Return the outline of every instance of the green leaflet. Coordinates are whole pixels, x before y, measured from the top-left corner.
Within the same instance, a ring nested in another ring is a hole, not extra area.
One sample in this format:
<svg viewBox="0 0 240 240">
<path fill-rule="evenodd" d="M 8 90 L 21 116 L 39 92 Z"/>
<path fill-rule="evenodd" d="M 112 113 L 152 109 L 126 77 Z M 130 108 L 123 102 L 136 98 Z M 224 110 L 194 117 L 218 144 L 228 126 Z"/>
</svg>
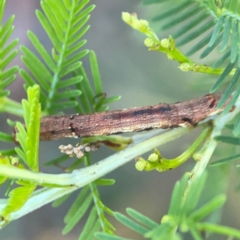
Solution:
<svg viewBox="0 0 240 240">
<path fill-rule="evenodd" d="M 141 235 L 147 234 L 148 230 L 147 228 L 142 226 L 138 223 L 137 223 L 133 220 L 120 213 L 116 212 L 114 215 L 117 220 L 129 228 L 133 230 Z"/>
<path fill-rule="evenodd" d="M 10 161 L 9 157 L 5 156 L 0 153 L 0 164 L 6 165 L 10 165 L 11 164 Z M 0 176 L 0 184 L 3 184 L 7 179 L 8 178 L 4 176 Z"/>
<path fill-rule="evenodd" d="M 65 222 L 66 224 L 63 230 L 62 229 L 62 234 L 66 234 L 72 230 L 73 228 L 80 220 L 84 215 L 88 209 L 92 201 L 92 195 L 88 195 L 88 196 L 79 207 L 80 208 L 77 208 L 72 217 L 66 222 L 66 219 Z"/>
<path fill-rule="evenodd" d="M 16 126 L 19 132 L 16 133 L 16 137 L 20 144 L 22 149 L 16 147 L 15 150 L 20 153 L 21 151 L 21 156 L 22 160 L 26 163 L 29 168 L 34 171 L 38 171 L 38 164 L 39 140 L 40 124 L 41 110 L 39 102 L 40 91 L 39 86 L 35 85 L 32 87 L 28 88 L 28 101 L 24 100 L 22 102 L 24 110 L 24 118 L 26 129 L 22 124 L 18 122 Z"/>
<path fill-rule="evenodd" d="M 9 193 L 9 197 L 8 202 L 6 206 L 2 212 L 0 214 L 3 218 L 7 225 L 8 221 L 8 215 L 15 211 L 19 210 L 24 205 L 31 195 L 35 189 L 36 188 L 36 184 L 31 183 L 23 183 L 23 186 L 20 186 L 16 188 Z"/>
<path fill-rule="evenodd" d="M 9 41 L 10 37 L 11 37 L 14 30 L 13 22 L 15 18 L 16 17 L 12 15 L 3 25 L 3 17 L 6 1 L 7 0 L 4 0 L 0 2 L 0 50 L 1 54 L 0 69 L 0 112 L 4 112 L 4 111 L 8 112 L 11 111 L 11 107 L 8 103 L 8 99 L 7 97 L 10 93 L 10 91 L 6 89 L 16 78 L 16 74 L 18 71 L 18 66 L 14 66 L 8 67 L 8 66 L 18 54 L 18 50 L 16 49 L 15 49 L 19 41 L 19 39 L 15 39 L 10 42 Z"/>
<path fill-rule="evenodd" d="M 110 222 L 109 222 L 105 216 L 105 213 L 113 215 L 112 211 L 103 204 L 99 196 L 98 190 L 97 188 L 98 182 L 102 182 L 106 185 L 105 183 L 113 185 L 114 181 L 109 179 L 104 179 L 103 181 L 99 180 L 95 182 L 91 183 L 83 188 L 68 211 L 64 219 L 65 226 L 61 233 L 66 234 L 72 230 L 76 225 L 86 214 L 86 212 L 90 210 L 90 215 L 88 215 L 88 219 L 85 224 L 84 228 L 79 237 L 79 239 L 83 239 L 85 240 L 87 235 L 90 239 L 92 238 L 88 236 L 92 236 L 101 228 L 104 232 L 111 233 L 115 229 Z M 60 204 L 66 199 L 64 198 L 58 203 L 58 201 L 53 205 Z M 91 205 L 94 203 L 94 206 Z M 84 160 L 87 161 L 87 159 Z"/>
<path fill-rule="evenodd" d="M 89 53 L 89 59 L 90 63 L 93 82 L 93 88 L 89 79 L 90 78 L 87 74 L 83 66 L 81 66 L 72 74 L 75 76 L 81 76 L 82 78 L 83 79 L 76 84 L 76 88 L 80 90 L 82 94 L 75 98 L 72 98 L 76 101 L 81 103 L 82 104 L 78 104 L 75 108 L 76 112 L 81 113 L 86 113 L 106 111 L 109 107 L 108 108 L 108 104 L 112 103 L 120 99 L 122 97 L 118 96 L 109 97 L 103 92 L 102 88 L 102 84 L 101 80 L 100 71 L 99 72 L 97 57 L 94 51 L 91 50 Z"/>
<path fill-rule="evenodd" d="M 131 240 L 133 239 L 119 237 L 117 236 L 111 235 L 104 233 L 97 233 L 93 235 L 99 240 Z"/>
<path fill-rule="evenodd" d="M 116 212 L 114 215 L 116 219 L 132 230 L 148 238 L 155 239 L 181 239 L 177 231 L 178 228 L 181 233 L 190 232 L 194 239 L 201 239 L 201 230 L 207 228 L 213 233 L 219 233 L 230 236 L 239 237 L 240 232 L 234 229 L 232 229 L 224 226 L 221 232 L 216 224 L 209 224 L 206 222 L 199 222 L 222 206 L 226 200 L 225 195 L 221 194 L 216 196 L 199 208 L 195 210 L 196 207 L 201 195 L 206 179 L 206 174 L 199 179 L 194 181 L 192 186 L 188 185 L 191 175 L 185 174 L 181 180 L 176 183 L 172 195 L 172 201 L 169 208 L 168 214 L 163 217 L 160 225 L 142 214 L 133 209 L 128 208 L 127 212 L 130 217 L 124 215 Z M 99 239 L 103 239 L 103 235 L 107 239 L 126 239 L 104 234 L 98 233 L 94 235 Z"/>
<path fill-rule="evenodd" d="M 220 141 L 224 143 L 226 143 L 236 145 L 240 145 L 240 138 L 238 137 L 226 136 L 223 135 L 215 137 L 215 140 Z"/>
<path fill-rule="evenodd" d="M 0 141 L 9 142 L 13 142 L 13 136 L 12 135 L 1 132 L 0 133 Z"/>
<path fill-rule="evenodd" d="M 28 94 L 28 100 L 24 100 L 22 101 L 24 113 L 25 128 L 19 121 L 16 125 L 18 131 L 16 134 L 16 138 L 22 148 L 16 146 L 15 150 L 19 155 L 19 157 L 23 160 L 27 167 L 33 171 L 38 172 L 38 162 L 39 140 L 39 134 L 40 124 L 41 110 L 39 102 L 39 86 L 35 85 L 33 87 L 29 87 L 27 92 Z M 21 181 L 16 182 L 22 186 L 17 187 L 10 192 L 8 202 L 5 208 L 1 212 L 0 214 L 3 218 L 6 225 L 8 222 L 8 217 L 11 213 L 20 209 L 24 205 L 35 189 L 37 185 L 33 183 Z M 21 163 L 11 161 L 11 165 L 21 168 L 25 168 Z"/>
</svg>

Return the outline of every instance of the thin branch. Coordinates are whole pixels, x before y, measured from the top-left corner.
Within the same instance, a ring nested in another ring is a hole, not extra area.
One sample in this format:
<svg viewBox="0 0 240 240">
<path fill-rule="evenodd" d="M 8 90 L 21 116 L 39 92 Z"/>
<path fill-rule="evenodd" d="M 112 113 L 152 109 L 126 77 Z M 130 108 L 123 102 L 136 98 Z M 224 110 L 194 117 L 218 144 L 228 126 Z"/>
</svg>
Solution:
<svg viewBox="0 0 240 240">
<path fill-rule="evenodd" d="M 109 157 L 93 165 L 83 169 L 75 170 L 71 173 L 55 174 L 48 174 L 33 172 L 24 169 L 20 169 L 12 166 L 0 165 L 0 175 L 10 178 L 16 179 L 20 179 L 29 181 L 33 181 L 39 185 L 47 185 L 61 187 L 67 187 L 72 186 L 81 187 L 110 172 L 138 156 L 156 147 L 183 135 L 192 129 L 186 128 L 178 128 L 153 137 L 149 139 L 149 134 L 145 134 L 147 136 L 137 143 L 131 144 L 128 148 Z"/>
</svg>

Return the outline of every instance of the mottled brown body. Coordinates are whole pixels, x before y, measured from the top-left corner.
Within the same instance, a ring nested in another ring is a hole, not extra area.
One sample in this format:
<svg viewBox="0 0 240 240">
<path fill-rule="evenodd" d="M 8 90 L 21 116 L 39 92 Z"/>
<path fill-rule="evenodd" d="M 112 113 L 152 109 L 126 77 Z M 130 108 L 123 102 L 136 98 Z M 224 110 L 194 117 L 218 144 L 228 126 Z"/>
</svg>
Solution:
<svg viewBox="0 0 240 240">
<path fill-rule="evenodd" d="M 77 115 L 51 116 L 42 118 L 41 121 L 40 140 L 48 140 L 59 139 L 69 137 L 85 137 L 101 135 L 108 135 L 126 132 L 142 131 L 157 128 L 173 128 L 181 126 L 183 127 L 194 126 L 208 117 L 223 111 L 223 109 L 217 109 L 217 105 L 221 96 L 217 94 L 209 94 L 205 96 L 188 101 L 172 104 L 161 103 L 157 105 L 144 107 L 139 107 L 113 111 L 90 114 Z"/>
</svg>

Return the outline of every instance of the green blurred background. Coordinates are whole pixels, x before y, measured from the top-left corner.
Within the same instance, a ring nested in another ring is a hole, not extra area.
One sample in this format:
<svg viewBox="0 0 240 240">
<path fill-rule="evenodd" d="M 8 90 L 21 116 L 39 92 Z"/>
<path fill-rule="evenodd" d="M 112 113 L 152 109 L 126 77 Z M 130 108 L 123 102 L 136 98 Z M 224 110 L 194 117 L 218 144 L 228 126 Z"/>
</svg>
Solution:
<svg viewBox="0 0 240 240">
<path fill-rule="evenodd" d="M 86 36 L 88 40 L 87 48 L 94 50 L 97 54 L 104 90 L 108 96 L 121 95 L 122 99 L 116 103 L 111 105 L 110 109 L 120 109 L 129 107 L 155 104 L 159 102 L 172 102 L 186 100 L 206 94 L 216 78 L 208 79 L 203 74 L 184 73 L 178 70 L 178 62 L 169 61 L 165 55 L 155 52 L 149 52 L 143 43 L 144 37 L 125 24 L 121 19 L 121 11 L 136 12 L 140 18 L 150 20 L 160 9 L 159 5 L 145 7 L 140 5 L 140 0 L 96 0 L 91 2 L 97 5 L 90 21 L 91 27 Z M 131 207 L 159 222 L 163 215 L 167 213 L 172 190 L 175 183 L 186 171 L 190 171 L 193 166 L 193 160 L 175 170 L 164 173 L 151 172 L 147 173 L 140 173 L 135 170 L 134 160 L 106 176 L 117 180 L 114 186 L 100 188 L 100 193 L 104 203 L 113 210 L 125 213 L 125 207 Z M 0 231 L 0 240 L 57 240 L 71 240 L 77 239 L 85 221 L 80 222 L 71 233 L 65 236 L 60 235 L 63 227 L 63 217 L 77 194 L 73 194 L 68 201 L 58 208 L 53 208 L 48 205 L 12 223 Z M 205 197 L 215 194 L 222 191 L 221 186 L 228 191 L 228 200 L 223 211 L 225 225 L 239 228 L 240 224 L 239 209 L 239 194 L 234 190 L 239 182 L 238 175 L 234 167 L 230 170 L 225 167 L 211 170 Z M 40 9 L 39 1 L 23 0 L 19 1 L 13 0 L 8 0 L 5 13 L 5 20 L 12 14 L 16 15 L 13 38 L 20 37 L 20 44 L 24 44 L 33 49 L 25 32 L 30 29 L 36 34 L 47 49 L 51 50 L 51 45 L 35 16 L 35 9 Z M 43 163 L 59 155 L 58 146 L 69 141 L 60 141 L 41 143 L 40 155 L 41 159 L 41 172 L 60 173 L 59 169 L 53 168 L 44 168 Z M 161 153 L 166 157 L 171 158 L 182 152 L 189 145 L 196 134 L 196 130 L 192 133 L 160 148 Z M 12 98 L 19 101 L 26 96 L 22 86 L 23 82 L 18 75 L 17 81 L 10 86 Z M 110 218 L 117 229 L 117 233 L 122 236 L 137 239 L 141 238 Z M 93 154 L 94 161 L 99 161 L 114 152 L 104 147 Z M 6 117 L 14 119 L 12 115 L 0 114 L 0 131 L 13 131 L 5 123 Z M 171 33 L 159 31 L 159 38 L 167 37 Z M 89 71 L 88 57 L 84 58 L 84 65 Z M 224 172 L 232 171 L 231 178 L 224 177 Z M 14 63 L 22 66 L 19 55 Z M 156 23 L 152 25 L 156 31 L 161 28 Z M 10 147 L 0 142 L 1 148 Z M 3 189 L 0 189 L 0 196 L 3 197 Z M 221 154 L 227 154 L 223 148 Z M 77 142 L 71 139 L 71 143 Z"/>
</svg>

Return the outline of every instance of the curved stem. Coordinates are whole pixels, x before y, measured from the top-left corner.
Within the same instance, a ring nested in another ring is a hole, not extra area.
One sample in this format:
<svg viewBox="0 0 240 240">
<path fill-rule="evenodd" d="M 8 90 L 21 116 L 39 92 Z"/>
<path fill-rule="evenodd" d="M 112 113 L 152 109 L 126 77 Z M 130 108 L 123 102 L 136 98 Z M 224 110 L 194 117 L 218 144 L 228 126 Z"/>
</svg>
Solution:
<svg viewBox="0 0 240 240">
<path fill-rule="evenodd" d="M 146 160 L 142 158 L 141 157 L 137 159 L 136 168 L 140 171 L 144 170 L 147 171 L 156 170 L 160 172 L 161 172 L 173 169 L 179 166 L 185 162 L 191 157 L 210 134 L 212 129 L 211 127 L 206 127 L 187 150 L 177 157 L 172 159 L 167 159 L 162 157 L 159 151 L 156 148 L 154 151 L 149 157 L 148 160 Z"/>
</svg>

